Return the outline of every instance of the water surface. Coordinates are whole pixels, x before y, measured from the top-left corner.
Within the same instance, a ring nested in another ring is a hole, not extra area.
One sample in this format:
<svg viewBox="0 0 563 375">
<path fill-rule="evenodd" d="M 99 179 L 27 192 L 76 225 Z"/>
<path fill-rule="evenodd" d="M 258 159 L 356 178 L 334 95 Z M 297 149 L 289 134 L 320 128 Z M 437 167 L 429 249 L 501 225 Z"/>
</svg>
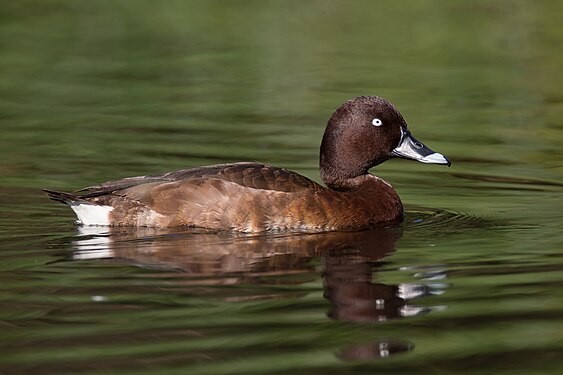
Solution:
<svg viewBox="0 0 563 375">
<path fill-rule="evenodd" d="M 0 353 L 0 372 L 14 374 L 118 373 L 263 374 L 359 374 L 378 373 L 559 374 L 563 368 L 563 201 L 563 127 L 561 2 L 553 1 L 414 1 L 409 3 L 358 1 L 254 1 L 234 2 L 182 1 L 26 1 L 0 3 Z M 404 225 L 355 233 L 239 235 L 192 230 L 141 230 L 76 227 L 71 210 L 48 200 L 39 188 L 70 190 L 108 180 L 221 162 L 259 161 L 289 168 L 318 181 L 318 147 L 328 117 L 343 101 L 362 94 L 385 96 L 399 107 L 415 136 L 453 161 L 451 169 L 395 159 L 371 171 L 392 183 L 408 208 Z"/>
</svg>

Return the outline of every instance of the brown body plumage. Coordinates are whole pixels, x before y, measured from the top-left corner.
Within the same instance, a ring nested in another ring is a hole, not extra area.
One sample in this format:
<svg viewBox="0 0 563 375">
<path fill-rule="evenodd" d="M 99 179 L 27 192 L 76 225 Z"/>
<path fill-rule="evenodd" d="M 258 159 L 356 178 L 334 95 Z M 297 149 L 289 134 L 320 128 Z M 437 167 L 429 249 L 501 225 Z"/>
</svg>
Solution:
<svg viewBox="0 0 563 375">
<path fill-rule="evenodd" d="M 257 163 L 237 163 L 176 171 L 160 176 L 129 178 L 87 188 L 74 197 L 96 204 L 115 207 L 109 214 L 113 226 L 194 226 L 222 230 L 232 230 L 246 232 L 257 232 L 271 230 L 290 230 L 321 231 L 367 227 L 382 221 L 393 221 L 399 219 L 402 212 L 401 202 L 395 191 L 383 180 L 371 175 L 360 176 L 353 180 L 349 189 L 338 191 L 324 187 L 305 177 L 287 170 Z M 58 193 L 49 191 L 52 198 Z"/>
</svg>

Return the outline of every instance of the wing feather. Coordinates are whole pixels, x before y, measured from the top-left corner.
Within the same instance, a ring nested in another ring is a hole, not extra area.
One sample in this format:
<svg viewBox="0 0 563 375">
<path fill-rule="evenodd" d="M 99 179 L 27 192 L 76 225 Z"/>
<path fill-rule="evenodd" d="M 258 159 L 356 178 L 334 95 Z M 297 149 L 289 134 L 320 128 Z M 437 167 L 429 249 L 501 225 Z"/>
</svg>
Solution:
<svg viewBox="0 0 563 375">
<path fill-rule="evenodd" d="M 140 176 L 124 178 L 119 180 L 105 182 L 100 184 L 87 187 L 77 191 L 82 198 L 87 198 L 111 194 L 118 191 L 138 187 L 135 191 L 143 191 L 141 185 L 149 184 L 147 187 L 152 187 L 156 184 L 196 179 L 218 179 L 235 183 L 248 188 L 288 192 L 296 192 L 304 190 L 317 190 L 322 187 L 315 182 L 299 174 L 285 169 L 259 163 L 240 162 L 242 163 L 224 164 L 178 170 L 159 175 Z"/>
</svg>

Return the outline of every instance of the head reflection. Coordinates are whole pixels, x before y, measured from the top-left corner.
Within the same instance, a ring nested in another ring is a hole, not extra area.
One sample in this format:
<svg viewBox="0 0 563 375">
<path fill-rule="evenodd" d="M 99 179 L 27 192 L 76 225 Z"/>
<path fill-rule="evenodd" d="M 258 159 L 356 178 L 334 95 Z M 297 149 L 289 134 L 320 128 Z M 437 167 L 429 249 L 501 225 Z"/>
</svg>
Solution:
<svg viewBox="0 0 563 375">
<path fill-rule="evenodd" d="M 434 294 L 434 290 L 423 285 L 406 283 L 396 285 L 392 285 L 376 282 L 377 272 L 383 258 L 395 251 L 395 245 L 402 233 L 396 229 L 386 229 L 382 228 L 363 232 L 346 246 L 327 251 L 322 255 L 324 295 L 330 301 L 332 307 L 328 315 L 334 319 L 351 322 L 366 323 L 382 322 L 391 319 L 417 315 L 428 312 L 428 308 L 421 307 L 408 304 L 408 300 Z"/>
</svg>

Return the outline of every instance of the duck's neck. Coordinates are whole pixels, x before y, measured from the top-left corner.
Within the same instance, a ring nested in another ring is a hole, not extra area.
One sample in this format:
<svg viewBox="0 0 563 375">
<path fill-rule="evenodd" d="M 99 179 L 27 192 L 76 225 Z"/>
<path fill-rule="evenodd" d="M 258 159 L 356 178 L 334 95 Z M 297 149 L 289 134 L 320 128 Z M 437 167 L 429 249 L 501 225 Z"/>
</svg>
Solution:
<svg viewBox="0 0 563 375">
<path fill-rule="evenodd" d="M 365 187 L 365 184 L 373 185 L 377 185 L 381 188 L 393 190 L 390 184 L 384 180 L 367 172 L 363 174 L 356 176 L 352 177 L 342 176 L 336 176 L 332 174 L 323 173 L 321 169 L 321 177 L 327 187 L 334 190 L 341 191 L 353 190 L 361 187 Z"/>
<path fill-rule="evenodd" d="M 340 191 L 343 190 L 348 190 L 357 186 L 354 182 L 358 178 L 343 176 L 336 176 L 331 173 L 327 173 L 321 169 L 321 178 L 327 187 L 331 189 Z"/>
<path fill-rule="evenodd" d="M 346 155 L 337 158 L 325 155 L 333 155 L 330 153 L 321 153 L 320 164 L 320 172 L 321 178 L 326 185 L 328 187 L 335 190 L 346 190 L 354 187 L 357 183 L 358 177 L 369 175 L 369 165 L 361 163 L 359 163 Z"/>
<path fill-rule="evenodd" d="M 320 165 L 320 172 L 321 178 L 326 185 L 328 187 L 335 190 L 347 190 L 355 188 L 365 181 L 367 177 L 372 175 L 368 173 L 369 165 L 363 165 L 359 163 L 350 163 L 350 159 L 344 158 L 337 159 L 328 157 L 322 157 L 327 154 L 321 154 Z"/>
<path fill-rule="evenodd" d="M 321 177 L 327 187 L 337 190 L 347 190 L 356 186 L 359 177 L 364 176 L 371 176 L 368 172 L 369 169 L 385 160 L 381 156 L 377 159 L 369 159 L 363 154 L 354 149 L 340 145 L 338 141 L 342 137 L 335 137 L 332 133 L 331 128 L 327 128 L 323 137 L 320 150 L 320 171 Z"/>
</svg>

